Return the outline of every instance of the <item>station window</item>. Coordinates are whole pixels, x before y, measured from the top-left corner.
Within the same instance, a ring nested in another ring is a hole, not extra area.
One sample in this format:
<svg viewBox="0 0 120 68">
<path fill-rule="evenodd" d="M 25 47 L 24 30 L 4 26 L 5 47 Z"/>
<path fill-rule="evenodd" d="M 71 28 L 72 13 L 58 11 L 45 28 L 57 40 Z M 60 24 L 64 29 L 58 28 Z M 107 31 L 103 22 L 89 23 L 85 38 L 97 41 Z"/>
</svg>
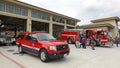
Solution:
<svg viewBox="0 0 120 68">
<path fill-rule="evenodd" d="M 67 20 L 66 22 L 67 24 L 75 26 L 75 21 L 71 20 Z"/>
<path fill-rule="evenodd" d="M 58 18 L 56 16 L 52 16 L 54 17 L 52 18 L 54 22 L 58 22 Z"/>
<path fill-rule="evenodd" d="M 6 12 L 13 13 L 14 11 L 14 6 L 9 4 L 7 4 L 6 7 Z"/>
<path fill-rule="evenodd" d="M 32 11 L 32 17 L 35 18 L 39 18 L 39 15 L 37 11 Z"/>
<path fill-rule="evenodd" d="M 47 16 L 46 19 L 49 20 L 50 20 L 50 16 Z"/>
<path fill-rule="evenodd" d="M 63 18 L 61 18 L 60 21 L 61 23 L 65 23 L 65 19 Z"/>
<path fill-rule="evenodd" d="M 21 15 L 28 16 L 28 10 L 24 8 L 21 8 Z"/>
<path fill-rule="evenodd" d="M 53 21 L 56 22 L 65 23 L 65 19 L 61 17 L 55 16 L 53 16 Z"/>
<path fill-rule="evenodd" d="M 42 18 L 40 19 L 49 20 L 50 20 L 50 16 L 46 14 L 42 13 L 41 12 L 41 16 Z"/>
<path fill-rule="evenodd" d="M 42 19 L 42 16 L 44 16 L 40 13 L 38 12 L 35 14 L 36 18 Z"/>
<path fill-rule="evenodd" d="M 0 3 L 0 11 L 5 11 L 5 3 L 1 2 Z"/>
<path fill-rule="evenodd" d="M 21 12 L 21 8 L 16 6 L 15 7 L 15 14 L 19 14 L 20 16 Z"/>
<path fill-rule="evenodd" d="M 12 13 L 21 15 L 28 16 L 28 9 L 24 8 L 23 9 L 20 5 L 20 7 L 16 5 L 13 5 L 8 3 L 0 2 L 0 11 L 5 11 L 9 13 Z"/>
<path fill-rule="evenodd" d="M 47 14 L 41 12 L 35 11 L 33 9 L 32 13 L 32 17 L 35 18 L 37 18 L 46 20 L 50 20 L 50 16 Z"/>
</svg>

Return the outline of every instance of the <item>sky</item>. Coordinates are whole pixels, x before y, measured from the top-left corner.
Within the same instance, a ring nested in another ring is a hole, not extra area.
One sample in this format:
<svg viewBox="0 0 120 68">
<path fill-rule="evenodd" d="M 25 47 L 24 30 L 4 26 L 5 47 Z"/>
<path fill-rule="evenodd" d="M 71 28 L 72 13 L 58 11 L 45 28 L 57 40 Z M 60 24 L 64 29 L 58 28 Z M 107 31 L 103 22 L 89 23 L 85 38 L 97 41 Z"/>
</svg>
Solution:
<svg viewBox="0 0 120 68">
<path fill-rule="evenodd" d="M 80 20 L 82 21 L 77 23 L 79 25 L 84 25 L 92 23 L 90 21 L 92 20 L 104 18 L 117 16 L 120 17 L 120 0 L 18 0 L 20 1 L 34 5 L 48 10 L 62 14 L 68 16 L 79 19 Z"/>
</svg>

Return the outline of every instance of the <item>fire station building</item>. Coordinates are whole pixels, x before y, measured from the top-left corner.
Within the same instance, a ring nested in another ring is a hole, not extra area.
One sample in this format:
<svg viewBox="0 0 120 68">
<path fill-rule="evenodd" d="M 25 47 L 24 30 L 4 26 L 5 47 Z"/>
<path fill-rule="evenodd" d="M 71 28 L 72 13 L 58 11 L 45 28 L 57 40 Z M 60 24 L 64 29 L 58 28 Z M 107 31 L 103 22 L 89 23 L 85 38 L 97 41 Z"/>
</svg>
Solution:
<svg viewBox="0 0 120 68">
<path fill-rule="evenodd" d="M 60 30 L 64 29 L 75 28 L 78 21 L 79 22 L 80 20 L 64 15 L 58 13 L 42 8 L 28 4 L 20 1 L 14 0 L 0 0 L 0 19 L 5 26 L 3 27 L 5 28 L 0 30 L 10 31 L 13 32 L 11 31 L 17 30 L 17 32 L 22 31 L 44 31 L 48 32 L 54 36 L 59 38 L 59 36 Z"/>
<path fill-rule="evenodd" d="M 111 36 L 116 37 L 114 36 L 119 36 L 118 22 L 120 21 L 119 17 L 108 17 L 110 18 L 105 18 L 101 19 L 91 20 L 92 24 L 85 25 L 79 26 L 76 28 L 87 29 L 104 29 L 109 31 L 111 35 Z"/>
</svg>

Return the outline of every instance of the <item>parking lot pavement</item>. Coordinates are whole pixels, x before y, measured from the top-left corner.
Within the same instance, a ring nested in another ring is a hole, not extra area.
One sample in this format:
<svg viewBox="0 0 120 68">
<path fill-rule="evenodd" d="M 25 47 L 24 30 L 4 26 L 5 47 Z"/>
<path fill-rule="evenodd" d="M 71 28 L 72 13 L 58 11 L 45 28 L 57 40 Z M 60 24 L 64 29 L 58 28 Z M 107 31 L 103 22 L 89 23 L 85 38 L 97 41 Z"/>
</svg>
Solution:
<svg viewBox="0 0 120 68">
<path fill-rule="evenodd" d="M 120 68 L 120 47 L 116 47 L 115 45 L 111 47 L 105 46 L 107 47 L 95 47 L 95 50 L 92 50 L 90 46 L 87 46 L 87 49 L 79 48 L 74 48 L 76 47 L 72 44 L 69 45 L 71 50 L 70 53 L 71 54 L 63 59 L 54 60 L 47 63 L 45 63 L 41 62 L 39 58 L 28 54 L 18 54 L 17 47 L 15 46 L 1 46 L 0 49 L 0 68 L 28 68 L 49 68 L 47 67 L 52 68 Z"/>
</svg>

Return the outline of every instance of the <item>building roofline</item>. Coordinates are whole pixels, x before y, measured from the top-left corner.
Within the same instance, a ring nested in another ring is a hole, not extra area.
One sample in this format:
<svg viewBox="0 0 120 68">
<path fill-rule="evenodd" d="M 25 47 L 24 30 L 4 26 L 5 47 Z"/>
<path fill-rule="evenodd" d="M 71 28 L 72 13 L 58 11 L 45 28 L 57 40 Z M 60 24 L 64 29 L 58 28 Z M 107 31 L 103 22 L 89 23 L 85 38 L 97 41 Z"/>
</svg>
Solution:
<svg viewBox="0 0 120 68">
<path fill-rule="evenodd" d="M 107 27 L 114 28 L 114 26 L 108 23 L 101 23 L 103 24 L 99 23 L 95 23 L 97 24 L 91 24 L 79 26 L 76 27 L 79 28 L 85 29 L 88 28 L 86 29 L 90 28 L 101 27 Z"/>
<path fill-rule="evenodd" d="M 74 20 L 78 22 L 80 22 L 80 20 L 72 17 L 70 17 L 66 15 L 61 14 L 53 11 L 42 8 L 37 6 L 26 3 L 21 1 L 15 0 L 3 0 L 8 2 L 12 2 L 16 3 L 16 2 L 21 4 L 18 5 L 21 5 L 25 7 L 26 7 L 40 11 L 42 11 L 50 14 L 64 17 L 70 19 Z"/>
<path fill-rule="evenodd" d="M 119 17 L 117 16 L 113 17 L 105 18 L 100 19 L 92 20 L 90 21 L 94 23 L 99 22 L 112 20 L 120 21 Z"/>
</svg>

